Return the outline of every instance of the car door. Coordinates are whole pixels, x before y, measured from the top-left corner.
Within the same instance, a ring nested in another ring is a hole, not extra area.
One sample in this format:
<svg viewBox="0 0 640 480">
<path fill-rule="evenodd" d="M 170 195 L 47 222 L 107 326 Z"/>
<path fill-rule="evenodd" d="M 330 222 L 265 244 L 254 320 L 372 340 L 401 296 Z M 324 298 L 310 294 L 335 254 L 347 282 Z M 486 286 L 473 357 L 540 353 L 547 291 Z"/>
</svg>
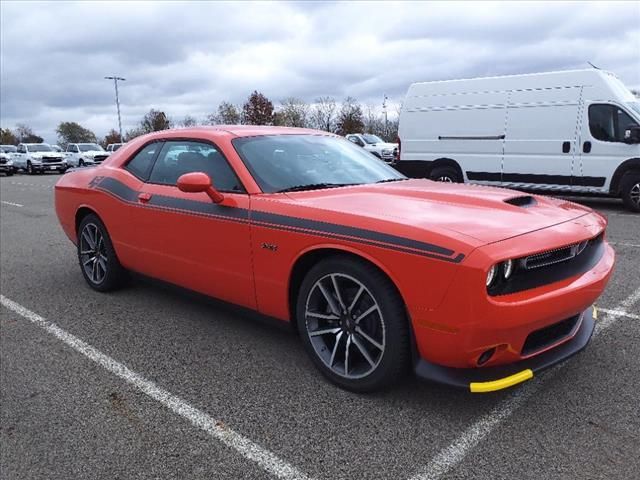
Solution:
<svg viewBox="0 0 640 480">
<path fill-rule="evenodd" d="M 249 197 L 221 151 L 214 144 L 201 140 L 172 140 L 164 142 L 146 180 L 142 183 L 137 199 L 137 207 L 131 209 L 132 240 L 138 248 L 144 273 L 229 302 L 255 308 L 255 299 L 251 258 L 250 229 L 248 221 Z M 209 175 L 213 185 L 225 196 L 221 203 L 215 205 L 206 193 L 185 193 L 176 188 L 179 176 L 192 172 L 203 172 Z"/>
<path fill-rule="evenodd" d="M 585 118 L 582 124 L 580 158 L 581 162 L 580 181 L 584 188 L 608 193 L 610 184 L 613 174 L 619 165 L 626 160 L 640 156 L 640 145 L 625 143 L 624 134 L 625 129 L 639 125 L 624 109 L 617 105 L 608 103 L 590 103 L 584 113 Z"/>
</svg>

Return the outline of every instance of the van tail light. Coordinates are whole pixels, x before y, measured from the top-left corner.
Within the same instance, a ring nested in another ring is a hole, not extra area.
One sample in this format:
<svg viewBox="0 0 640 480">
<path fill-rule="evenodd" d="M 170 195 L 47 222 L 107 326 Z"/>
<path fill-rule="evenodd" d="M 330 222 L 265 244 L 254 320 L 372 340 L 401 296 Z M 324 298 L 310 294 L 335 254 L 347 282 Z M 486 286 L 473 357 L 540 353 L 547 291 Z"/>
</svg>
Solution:
<svg viewBox="0 0 640 480">
<path fill-rule="evenodd" d="M 401 146 L 401 141 L 399 137 L 397 139 L 398 148 L 397 146 L 396 155 L 396 159 L 394 160 L 398 161 L 400 160 Z"/>
</svg>

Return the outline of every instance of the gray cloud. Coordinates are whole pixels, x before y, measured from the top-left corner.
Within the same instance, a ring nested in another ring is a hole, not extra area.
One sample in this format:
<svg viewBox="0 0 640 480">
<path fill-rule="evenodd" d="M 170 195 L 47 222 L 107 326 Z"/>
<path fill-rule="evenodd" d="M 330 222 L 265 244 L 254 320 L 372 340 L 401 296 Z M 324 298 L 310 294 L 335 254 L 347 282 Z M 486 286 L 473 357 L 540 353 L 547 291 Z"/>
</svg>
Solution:
<svg viewBox="0 0 640 480">
<path fill-rule="evenodd" d="M 61 121 L 77 121 L 103 135 L 116 124 L 113 86 L 102 77 L 115 73 L 128 78 L 121 88 L 123 128 L 132 128 L 150 107 L 161 109 L 177 121 L 187 114 L 202 118 L 221 101 L 241 102 L 256 88 L 275 101 L 295 95 L 310 100 L 325 94 L 340 99 L 350 94 L 364 103 L 380 103 L 384 93 L 400 103 L 410 83 L 418 81 L 577 68 L 585 68 L 587 60 L 616 73 L 629 86 L 640 87 L 640 2 L 567 3 L 419 2 L 264 3 L 182 2 L 117 3 L 5 2 L 0 3 L 1 50 L 0 87 L 0 123 L 6 128 L 21 122 L 29 124 L 49 141 L 55 141 L 55 126 Z"/>
</svg>

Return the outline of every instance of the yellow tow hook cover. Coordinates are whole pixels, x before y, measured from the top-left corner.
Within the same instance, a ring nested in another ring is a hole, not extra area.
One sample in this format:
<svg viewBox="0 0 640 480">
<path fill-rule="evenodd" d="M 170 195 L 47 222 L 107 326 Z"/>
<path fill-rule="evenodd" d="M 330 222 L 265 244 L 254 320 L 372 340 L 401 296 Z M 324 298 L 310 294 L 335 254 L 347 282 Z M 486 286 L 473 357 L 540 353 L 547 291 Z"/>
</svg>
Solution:
<svg viewBox="0 0 640 480">
<path fill-rule="evenodd" d="M 469 385 L 471 393 L 483 393 L 495 391 L 507 388 L 530 379 L 534 377 L 533 370 L 527 369 L 512 375 L 495 381 L 482 382 L 471 382 Z"/>
</svg>

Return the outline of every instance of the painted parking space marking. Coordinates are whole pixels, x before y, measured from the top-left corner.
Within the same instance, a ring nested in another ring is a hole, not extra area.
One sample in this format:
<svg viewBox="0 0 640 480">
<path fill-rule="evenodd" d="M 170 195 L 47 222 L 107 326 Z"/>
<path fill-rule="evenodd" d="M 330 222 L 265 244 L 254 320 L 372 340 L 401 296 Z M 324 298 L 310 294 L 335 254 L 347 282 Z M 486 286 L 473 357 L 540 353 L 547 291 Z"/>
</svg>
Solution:
<svg viewBox="0 0 640 480">
<path fill-rule="evenodd" d="M 640 248 L 640 244 L 628 243 L 623 242 L 609 241 L 610 244 L 616 246 L 622 246 L 631 247 Z"/>
<path fill-rule="evenodd" d="M 24 207 L 24 205 L 12 202 L 5 201 L 1 201 L 0 203 L 12 206 L 19 207 Z"/>
<path fill-rule="evenodd" d="M 228 447 L 233 449 L 246 459 L 251 461 L 277 478 L 291 480 L 310 480 L 310 477 L 264 448 L 226 426 L 218 420 L 201 411 L 142 376 L 46 319 L 0 294 L 0 303 L 5 307 L 41 328 L 87 358 L 128 383 L 165 407 L 187 420 L 196 427 L 202 430 Z"/>
<path fill-rule="evenodd" d="M 536 381 L 519 387 L 511 396 L 506 398 L 487 414 L 481 417 L 469 427 L 449 445 L 443 449 L 423 468 L 416 474 L 409 480 L 438 480 L 462 462 L 469 453 L 485 438 L 490 434 L 506 420 L 521 406 L 535 394 L 544 384 L 544 378 L 551 378 L 567 364 L 562 363 L 541 374 Z M 593 334 L 594 338 L 615 323 L 621 316 L 607 313 L 602 320 L 596 321 L 596 327 Z M 611 311 L 618 312 L 626 312 L 640 300 L 640 287 Z M 606 309 L 598 308 L 599 311 L 606 313 Z"/>
<path fill-rule="evenodd" d="M 640 320 L 640 315 L 629 313 L 625 311 L 615 310 L 606 309 L 602 308 L 598 308 L 598 312 L 603 312 L 609 315 L 626 317 L 632 319 L 636 320 Z"/>
</svg>

